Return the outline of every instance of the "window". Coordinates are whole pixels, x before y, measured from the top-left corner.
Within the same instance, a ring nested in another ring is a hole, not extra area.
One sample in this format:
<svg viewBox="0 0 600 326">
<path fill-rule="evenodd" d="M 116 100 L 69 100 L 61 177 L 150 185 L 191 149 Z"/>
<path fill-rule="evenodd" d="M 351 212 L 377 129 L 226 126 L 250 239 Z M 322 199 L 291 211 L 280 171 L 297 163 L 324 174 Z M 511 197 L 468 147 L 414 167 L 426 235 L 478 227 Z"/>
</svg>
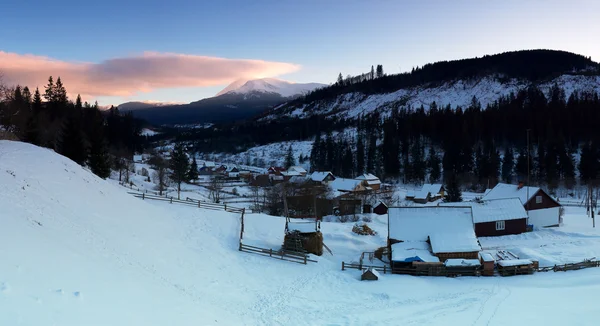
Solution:
<svg viewBox="0 0 600 326">
<path fill-rule="evenodd" d="M 505 228 L 505 221 L 496 221 L 496 230 L 504 230 Z"/>
<path fill-rule="evenodd" d="M 541 204 L 542 202 L 542 196 L 536 196 L 536 204 Z"/>
</svg>

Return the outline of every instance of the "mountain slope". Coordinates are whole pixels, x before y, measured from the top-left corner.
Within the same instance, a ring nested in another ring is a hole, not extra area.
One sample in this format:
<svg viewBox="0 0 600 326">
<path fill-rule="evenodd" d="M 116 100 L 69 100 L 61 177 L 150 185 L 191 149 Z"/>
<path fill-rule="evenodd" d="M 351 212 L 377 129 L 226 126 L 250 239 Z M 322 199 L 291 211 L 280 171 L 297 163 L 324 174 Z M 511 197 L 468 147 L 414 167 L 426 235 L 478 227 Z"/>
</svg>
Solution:
<svg viewBox="0 0 600 326">
<path fill-rule="evenodd" d="M 179 103 L 165 102 L 150 102 L 138 101 L 134 101 L 132 102 L 126 102 L 118 105 L 118 109 L 123 112 L 144 109 L 158 107 L 166 106 L 170 106 Z"/>
<path fill-rule="evenodd" d="M 243 80 L 239 80 L 234 82 L 218 93 L 217 96 L 229 93 L 247 94 L 252 92 L 269 93 L 275 93 L 280 95 L 283 97 L 291 97 L 305 94 L 318 88 L 326 86 L 325 84 L 313 83 L 295 83 L 273 78 L 262 78 L 264 79 L 250 80 L 245 81 Z"/>
</svg>

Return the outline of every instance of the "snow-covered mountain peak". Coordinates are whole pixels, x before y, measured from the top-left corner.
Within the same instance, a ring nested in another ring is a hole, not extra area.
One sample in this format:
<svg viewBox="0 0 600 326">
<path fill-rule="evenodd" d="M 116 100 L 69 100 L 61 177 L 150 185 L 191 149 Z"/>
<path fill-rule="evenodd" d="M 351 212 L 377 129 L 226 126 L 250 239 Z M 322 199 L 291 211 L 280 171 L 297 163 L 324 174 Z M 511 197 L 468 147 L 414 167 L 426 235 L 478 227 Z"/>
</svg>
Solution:
<svg viewBox="0 0 600 326">
<path fill-rule="evenodd" d="M 247 80 L 240 79 L 235 81 L 219 92 L 216 96 L 218 96 L 229 93 L 246 94 L 255 92 L 266 93 L 275 93 L 280 95 L 283 97 L 289 97 L 303 94 L 311 91 L 317 88 L 325 86 L 324 84 L 314 83 L 296 83 L 274 78 L 261 78 L 263 79 Z"/>
</svg>

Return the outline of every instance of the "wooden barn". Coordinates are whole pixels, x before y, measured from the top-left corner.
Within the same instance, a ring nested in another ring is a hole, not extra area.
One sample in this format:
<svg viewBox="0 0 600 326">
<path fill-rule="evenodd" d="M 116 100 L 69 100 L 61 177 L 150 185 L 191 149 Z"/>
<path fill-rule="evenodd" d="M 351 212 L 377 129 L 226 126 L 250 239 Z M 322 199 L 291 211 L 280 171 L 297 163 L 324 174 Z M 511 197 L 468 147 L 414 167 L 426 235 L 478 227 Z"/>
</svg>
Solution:
<svg viewBox="0 0 600 326">
<path fill-rule="evenodd" d="M 535 228 L 551 227 L 560 225 L 560 209 L 561 205 L 540 188 L 536 187 L 531 187 L 525 186 L 522 182 L 517 185 L 499 183 L 486 194 L 482 197 L 483 201 L 497 199 L 518 198 L 528 214 L 528 219 L 527 224 L 531 225 Z"/>
<path fill-rule="evenodd" d="M 354 179 L 359 180 L 363 183 L 364 187 L 368 187 L 373 190 L 379 190 L 381 187 L 381 183 L 380 179 L 376 176 L 372 174 L 368 173 L 359 176 Z"/>
<path fill-rule="evenodd" d="M 377 214 L 378 215 L 384 215 L 388 213 L 388 209 L 387 205 L 383 202 L 379 202 L 373 209 L 373 213 Z"/>
<path fill-rule="evenodd" d="M 321 256 L 323 253 L 323 236 L 320 230 L 320 222 L 315 219 L 297 219 L 293 220 L 288 218 L 286 222 L 283 249 L 289 251 L 306 253 L 310 253 Z"/>
<path fill-rule="evenodd" d="M 416 261 L 421 262 L 438 262 L 453 258 L 472 259 L 477 259 L 481 248 L 475 235 L 472 219 L 472 211 L 470 207 L 450 207 L 435 206 L 431 207 L 388 207 L 388 244 L 392 266 L 399 266 Z"/>
<path fill-rule="evenodd" d="M 417 191 L 412 199 L 415 203 L 419 203 L 423 204 L 437 200 L 443 198 L 445 194 L 445 190 L 443 184 L 424 184 L 421 190 Z"/>
<path fill-rule="evenodd" d="M 498 199 L 472 202 L 450 203 L 440 203 L 439 206 L 451 207 L 455 206 L 472 207 L 473 220 L 476 236 L 480 237 L 491 236 L 499 236 L 524 233 L 527 229 L 527 213 L 518 198 L 510 198 L 508 199 Z"/>
</svg>

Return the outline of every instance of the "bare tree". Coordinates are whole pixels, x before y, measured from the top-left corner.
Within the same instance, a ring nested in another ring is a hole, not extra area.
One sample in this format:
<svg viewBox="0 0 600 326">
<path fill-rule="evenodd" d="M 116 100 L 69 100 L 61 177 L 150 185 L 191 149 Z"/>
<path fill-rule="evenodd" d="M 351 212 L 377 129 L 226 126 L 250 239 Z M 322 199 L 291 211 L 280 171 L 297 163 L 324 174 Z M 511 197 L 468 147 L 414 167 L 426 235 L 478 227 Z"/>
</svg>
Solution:
<svg viewBox="0 0 600 326">
<path fill-rule="evenodd" d="M 221 199 L 221 192 L 223 188 L 223 183 L 221 179 L 217 177 L 213 177 L 210 182 L 208 187 L 209 191 L 209 198 L 211 198 L 214 203 L 220 203 Z"/>
<path fill-rule="evenodd" d="M 261 197 L 261 193 L 265 192 L 263 191 L 262 191 L 261 187 L 257 186 L 252 186 L 250 187 L 252 196 L 253 203 L 251 209 L 256 212 L 262 212 Z"/>
<path fill-rule="evenodd" d="M 168 181 L 168 171 L 167 169 L 168 165 L 166 161 L 162 157 L 155 153 L 151 158 L 152 163 L 151 166 L 156 170 L 153 174 L 154 181 L 157 185 L 155 189 L 159 191 L 159 195 L 162 196 L 164 191 L 167 189 Z"/>
</svg>

